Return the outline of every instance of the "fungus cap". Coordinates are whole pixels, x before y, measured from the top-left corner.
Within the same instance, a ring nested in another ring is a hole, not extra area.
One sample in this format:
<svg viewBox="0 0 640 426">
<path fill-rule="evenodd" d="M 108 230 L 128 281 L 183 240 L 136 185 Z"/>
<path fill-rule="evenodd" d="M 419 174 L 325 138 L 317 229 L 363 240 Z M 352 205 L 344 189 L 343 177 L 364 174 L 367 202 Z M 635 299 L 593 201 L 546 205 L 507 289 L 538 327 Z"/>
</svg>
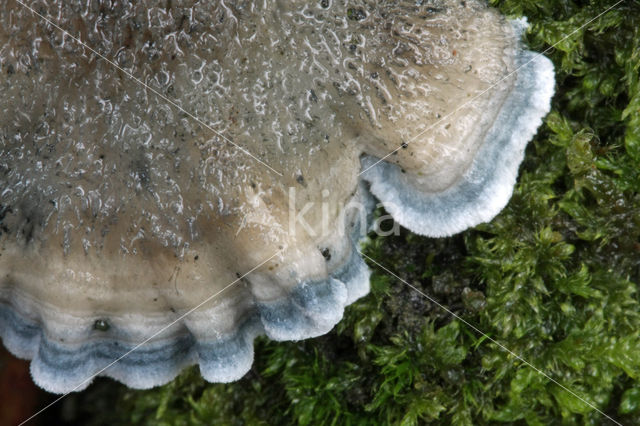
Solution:
<svg viewBox="0 0 640 426">
<path fill-rule="evenodd" d="M 171 7 L 157 1 L 117 2 L 109 6 L 77 1 L 35 2 L 32 7 L 115 63 L 107 62 L 13 0 L 0 4 L 0 260 L 0 333 L 7 349 L 29 360 L 35 382 L 52 393 L 84 389 L 96 371 L 139 389 L 167 383 L 185 366 L 197 363 L 206 380 L 224 382 L 239 379 L 252 365 L 254 337 L 263 333 L 275 340 L 298 340 L 327 333 L 342 317 L 344 307 L 368 292 L 369 270 L 356 250 L 377 197 L 398 222 L 413 231 L 430 236 L 449 235 L 492 218 L 508 201 L 525 147 L 548 110 L 554 82 L 551 62 L 520 47 L 521 22 L 510 23 L 483 2 L 440 0 L 422 6 L 410 1 L 248 2 L 173 1 Z"/>
</svg>

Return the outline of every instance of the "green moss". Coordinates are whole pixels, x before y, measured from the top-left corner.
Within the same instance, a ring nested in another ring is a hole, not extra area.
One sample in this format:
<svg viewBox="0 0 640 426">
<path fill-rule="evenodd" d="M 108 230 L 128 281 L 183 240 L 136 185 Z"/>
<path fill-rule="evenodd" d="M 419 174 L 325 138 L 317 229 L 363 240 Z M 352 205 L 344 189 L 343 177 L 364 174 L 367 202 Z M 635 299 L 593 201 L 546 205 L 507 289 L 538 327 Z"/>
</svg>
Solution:
<svg viewBox="0 0 640 426">
<path fill-rule="evenodd" d="M 609 1 L 523 0 L 491 1 L 507 15 L 528 17 L 531 27 L 526 37 L 533 50 L 542 51 L 559 42 L 548 54 L 557 66 L 558 90 L 551 113 L 528 150 L 512 200 L 496 220 L 449 239 L 426 239 L 404 232 L 398 237 L 375 238 L 365 247 L 366 254 L 385 266 L 611 416 L 626 424 L 640 424 L 640 308 L 637 291 L 640 275 L 640 3 L 629 0 L 581 30 L 576 30 L 615 2 Z M 206 384 L 193 368 L 169 385 L 148 391 L 133 391 L 107 381 L 69 400 L 84 408 L 100 391 L 118 410 L 75 409 L 74 414 L 95 424 L 314 424 L 428 423 L 464 425 L 509 422 L 521 424 L 602 424 L 606 419 L 588 405 L 457 320 L 396 279 L 373 265 L 372 293 L 348 308 L 344 319 L 329 335 L 301 342 L 257 342 L 255 366 L 245 378 L 233 384 Z"/>
</svg>

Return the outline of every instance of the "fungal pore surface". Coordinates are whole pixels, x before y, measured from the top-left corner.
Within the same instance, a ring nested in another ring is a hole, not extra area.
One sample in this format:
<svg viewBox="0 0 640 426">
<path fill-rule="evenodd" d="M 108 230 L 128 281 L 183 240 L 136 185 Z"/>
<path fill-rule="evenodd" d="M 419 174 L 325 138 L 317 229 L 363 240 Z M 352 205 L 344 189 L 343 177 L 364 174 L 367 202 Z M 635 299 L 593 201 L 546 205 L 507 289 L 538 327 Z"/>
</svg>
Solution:
<svg viewBox="0 0 640 426">
<path fill-rule="evenodd" d="M 356 249 L 377 198 L 398 223 L 417 233 L 432 236 L 450 235 L 493 218 L 508 201 L 526 145 L 549 108 L 554 82 L 552 65 L 545 57 L 523 50 L 519 39 L 525 23 L 509 20 L 477 0 L 388 1 L 155 1 L 5 0 L 0 6 L 0 328 L 4 345 L 17 356 L 30 359 L 34 381 L 48 391 L 61 393 L 86 387 L 95 373 L 112 377 L 135 389 L 165 384 L 187 365 L 198 364 L 205 379 L 219 383 L 240 379 L 252 365 L 254 338 L 262 333 L 275 340 L 297 340 L 325 334 L 341 319 L 345 306 L 369 292 L 369 271 Z"/>
</svg>

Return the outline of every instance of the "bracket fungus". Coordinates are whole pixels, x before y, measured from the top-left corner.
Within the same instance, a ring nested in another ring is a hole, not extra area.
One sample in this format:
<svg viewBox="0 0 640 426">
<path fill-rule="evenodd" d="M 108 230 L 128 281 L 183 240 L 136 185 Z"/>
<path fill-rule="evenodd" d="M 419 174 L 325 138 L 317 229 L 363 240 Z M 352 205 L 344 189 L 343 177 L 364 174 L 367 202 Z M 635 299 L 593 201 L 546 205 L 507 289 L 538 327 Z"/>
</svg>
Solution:
<svg viewBox="0 0 640 426">
<path fill-rule="evenodd" d="M 108 2 L 55 0 L 26 2 L 7 0 L 0 5 L 0 332 L 5 346 L 18 357 L 30 359 L 34 381 L 47 390 L 60 393 L 85 388 L 97 371 L 138 389 L 167 383 L 185 366 L 197 363 L 207 381 L 225 382 L 241 378 L 252 365 L 254 338 L 261 333 L 278 340 L 302 339 L 327 333 L 341 318 L 345 306 L 368 292 L 369 271 L 356 249 L 376 197 L 399 223 L 418 234 L 448 236 L 494 217 L 509 199 L 525 147 L 549 109 L 555 79 L 551 62 L 521 48 L 522 21 L 510 22 L 481 1 L 233 1 L 159 0 Z"/>
</svg>

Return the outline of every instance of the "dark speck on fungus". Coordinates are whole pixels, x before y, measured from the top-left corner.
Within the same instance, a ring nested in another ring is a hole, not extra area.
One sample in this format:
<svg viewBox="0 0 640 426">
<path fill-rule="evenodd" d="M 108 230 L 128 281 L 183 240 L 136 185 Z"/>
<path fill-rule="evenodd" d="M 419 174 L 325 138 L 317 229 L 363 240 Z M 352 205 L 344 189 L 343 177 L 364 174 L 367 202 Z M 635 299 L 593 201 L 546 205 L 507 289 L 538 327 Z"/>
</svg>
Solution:
<svg viewBox="0 0 640 426">
<path fill-rule="evenodd" d="M 347 9 L 347 16 L 350 20 L 359 21 L 365 18 L 367 16 L 366 15 L 365 11 L 361 8 L 351 8 Z"/>
<path fill-rule="evenodd" d="M 325 248 L 321 250 L 323 257 L 328 261 L 332 260 L 331 259 L 331 252 L 329 248 Z"/>
<path fill-rule="evenodd" d="M 95 330 L 102 331 L 107 331 L 111 328 L 107 320 L 101 319 L 97 319 L 99 320 L 95 320 L 93 327 Z"/>
<path fill-rule="evenodd" d="M 157 0 L 115 2 L 110 10 L 77 12 L 80 1 L 38 2 L 38 12 L 114 60 L 123 48 L 136 60 L 126 61 L 127 70 L 176 102 L 172 105 L 70 39 L 60 46 L 61 33 L 15 1 L 0 4 L 0 53 L 13 61 L 0 76 L 0 207 L 0 237 L 0 332 L 4 345 L 17 356 L 31 360 L 34 382 L 51 392 L 63 393 L 89 385 L 86 379 L 164 326 L 168 329 L 102 372 L 134 388 L 150 388 L 170 381 L 187 365 L 198 363 L 203 377 L 216 383 L 240 379 L 252 366 L 254 337 L 263 334 L 274 340 L 297 340 L 325 334 L 342 318 L 344 307 L 369 292 L 369 270 L 356 249 L 376 197 L 396 221 L 417 234 L 447 236 L 493 218 L 508 201 L 526 145 L 547 113 L 555 79 L 550 61 L 521 48 L 522 21 L 509 21 L 481 1 L 440 0 L 437 8 L 412 1 L 362 1 L 359 8 L 322 0 L 310 19 L 307 1 L 259 2 L 249 7 L 228 7 L 223 2 L 180 1 L 180 7 Z M 189 315 L 185 313 L 242 276 L 241 281 Z M 213 126 L 215 134 L 189 117 L 184 110 Z M 351 203 L 363 206 L 365 215 L 345 207 Z M 470 305 L 482 305 L 470 295 Z M 47 112 L 47 125 L 38 127 Z"/>
</svg>

